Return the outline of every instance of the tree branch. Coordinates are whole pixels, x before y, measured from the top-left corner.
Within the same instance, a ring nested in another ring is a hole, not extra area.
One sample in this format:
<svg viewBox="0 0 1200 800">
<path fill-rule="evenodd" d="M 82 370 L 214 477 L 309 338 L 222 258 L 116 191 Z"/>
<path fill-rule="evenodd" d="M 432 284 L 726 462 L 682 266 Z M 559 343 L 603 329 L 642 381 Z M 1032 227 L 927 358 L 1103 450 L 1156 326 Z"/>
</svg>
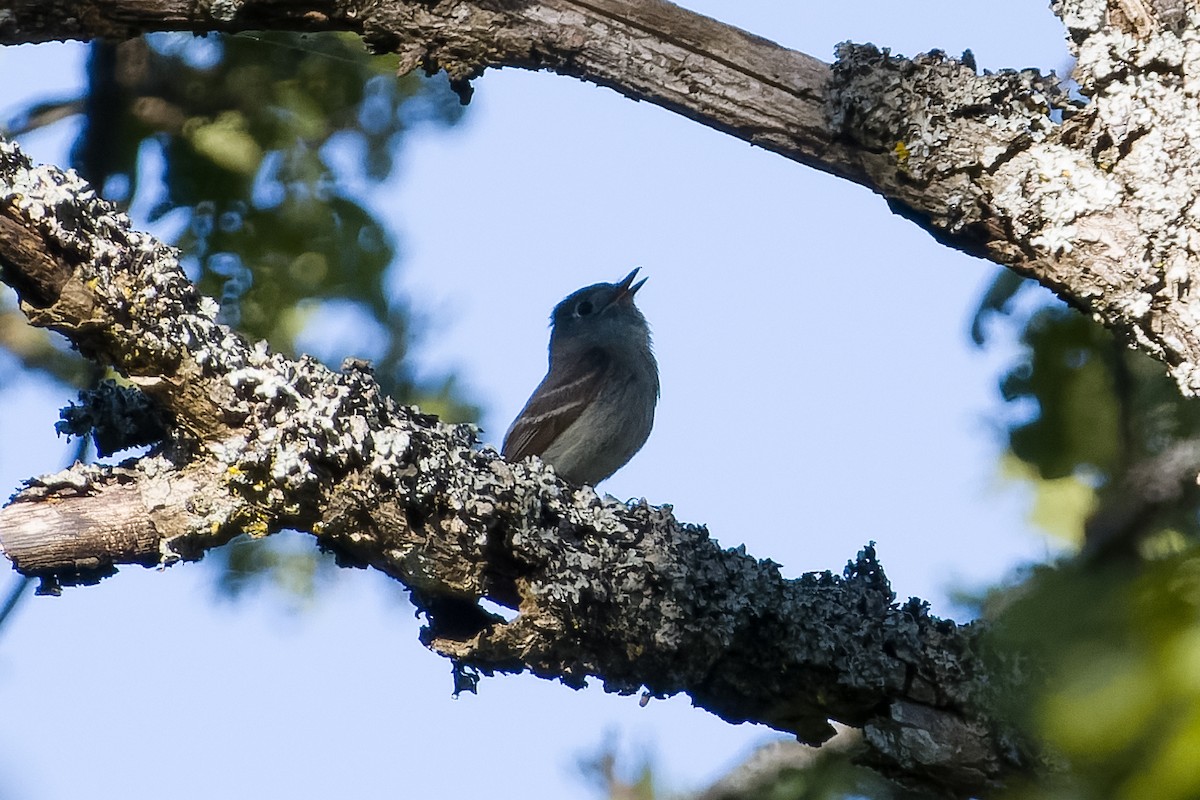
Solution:
<svg viewBox="0 0 1200 800">
<path fill-rule="evenodd" d="M 1200 127 L 1200 105 L 1186 66 L 1200 62 L 1200 39 L 1185 34 L 1200 27 L 1200 8 L 1170 0 L 1054 0 L 1078 59 L 1074 77 L 1084 94 L 1072 102 L 1056 80 L 1031 70 L 978 75 L 969 60 L 952 60 L 937 52 L 910 60 L 868 46 L 842 45 L 834 66 L 659 0 L 457 0 L 439 3 L 326 0 L 308 5 L 264 0 L 110 0 L 74 3 L 19 0 L 0 20 L 0 42 L 26 42 L 60 38 L 127 37 L 154 30 L 235 31 L 265 28 L 357 31 L 374 49 L 399 52 L 404 68 L 445 69 L 465 100 L 471 79 L 488 67 L 511 66 L 569 74 L 657 104 L 793 159 L 867 186 L 947 245 L 1010 266 L 1048 286 L 1163 362 L 1187 394 L 1200 392 L 1200 304 L 1191 287 L 1200 285 L 1200 215 L 1193 213 L 1200 184 L 1200 144 L 1185 132 Z"/>
<path fill-rule="evenodd" d="M 988 710 L 991 696 L 1008 680 L 982 666 L 979 629 L 933 618 L 918 600 L 899 607 L 869 547 L 841 578 L 825 573 L 785 581 L 775 564 L 719 547 L 703 528 L 675 521 L 669 507 L 628 504 L 565 484 L 537 460 L 509 465 L 491 450 L 478 450 L 472 426 L 448 426 L 386 398 L 360 361 L 335 374 L 309 358 L 291 361 L 245 342 L 215 322 L 215 306 L 187 282 L 171 250 L 136 230 L 74 175 L 31 165 L 13 144 L 0 144 L 0 216 L 9 235 L 0 238 L 0 263 L 31 321 L 63 332 L 83 351 L 114 367 L 161 402 L 173 420 L 172 436 L 148 456 L 115 468 L 81 466 L 30 482 L 0 513 L 0 550 L 25 574 L 43 577 L 43 590 L 98 580 L 123 564 L 164 565 L 196 558 L 242 531 L 262 536 L 287 526 L 309 531 L 345 565 L 374 567 L 405 583 L 429 619 L 422 640 L 454 661 L 464 682 L 477 672 L 530 672 L 575 686 L 597 676 L 609 691 L 663 696 L 686 691 L 697 704 L 731 721 L 758 720 L 817 744 L 831 735 L 830 718 L 866 729 L 864 762 L 948 797 L 976 794 L 1025 764 Z M 478 605 L 485 597 L 518 612 L 508 621 Z"/>
<path fill-rule="evenodd" d="M 595 675 L 612 691 L 688 692 L 696 702 L 730 720 L 757 719 L 816 743 L 828 735 L 828 718 L 863 727 L 867 761 L 903 780 L 943 794 L 977 795 L 1028 763 L 988 711 L 989 696 L 1008 680 L 983 666 L 978 630 L 934 619 L 916 602 L 898 608 L 869 550 L 841 579 L 827 574 L 785 581 L 773 564 L 717 548 L 703 529 L 678 523 L 665 508 L 623 504 L 562 483 L 538 462 L 510 465 L 476 446 L 471 428 L 444 426 L 381 395 L 362 364 L 333 373 L 310 360 L 291 361 L 244 343 L 214 321 L 214 308 L 184 281 L 170 249 L 137 232 L 71 175 L 30 168 L 13 146 L 0 146 L 0 264 L 32 322 L 65 333 L 87 356 L 115 367 L 163 404 L 174 418 L 174 436 L 152 455 L 122 468 L 73 470 L 33 482 L 0 513 L 0 551 L 46 584 L 92 581 L 123 563 L 164 564 L 197 557 L 241 531 L 309 530 L 345 564 L 372 565 L 405 582 L 429 617 L 424 641 L 468 671 L 530 671 L 575 685 Z M 152 30 L 352 29 L 376 49 L 398 52 L 405 67 L 444 68 L 465 100 L 471 79 L 493 65 L 548 69 L 614 88 L 872 189 L 945 244 L 1030 274 L 1164 362 L 1186 393 L 1200 392 L 1200 214 L 1195 213 L 1200 182 L 1200 94 L 1191 75 L 1200 59 L 1200 8 L 1170 0 L 1055 0 L 1077 59 L 1075 99 L 1036 71 L 978 75 L 971 62 L 934 53 L 907 60 L 869 46 L 843 45 L 833 66 L 665 3 L 627 0 L 511 0 L 283 3 L 273 0 L 112 0 L 78 3 L 21 0 L 0 14 L 0 42 L 135 35 Z M 519 612 L 508 621 L 479 607 L 484 596 Z"/>
</svg>

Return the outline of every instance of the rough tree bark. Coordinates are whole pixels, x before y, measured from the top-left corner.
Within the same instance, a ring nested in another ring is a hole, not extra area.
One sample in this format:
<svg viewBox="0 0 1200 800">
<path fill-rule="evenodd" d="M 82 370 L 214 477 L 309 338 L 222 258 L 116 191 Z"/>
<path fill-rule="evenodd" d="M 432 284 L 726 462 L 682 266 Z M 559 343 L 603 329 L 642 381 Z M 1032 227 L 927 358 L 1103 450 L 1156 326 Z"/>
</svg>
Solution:
<svg viewBox="0 0 1200 800">
<path fill-rule="evenodd" d="M 860 759 L 931 793 L 971 796 L 995 787 L 1031 760 L 988 710 L 992 693 L 1009 680 L 1007 668 L 981 658 L 978 630 L 933 619 L 918 602 L 897 606 L 869 550 L 840 579 L 827 574 L 783 581 L 774 565 L 716 547 L 703 529 L 675 522 L 668 507 L 626 506 L 562 484 L 536 462 L 514 466 L 475 448 L 472 429 L 446 426 L 382 398 L 363 364 L 335 374 L 306 359 L 293 363 L 243 342 L 213 322 L 213 308 L 188 285 L 169 250 L 135 231 L 73 176 L 29 166 L 14 146 L 0 148 L 0 263 L 31 321 L 63 332 L 88 356 L 127 375 L 173 414 L 171 435 L 154 453 L 120 469 L 83 468 L 35 480 L 0 513 L 0 549 L 24 573 L 43 576 L 45 586 L 94 580 L 124 563 L 160 564 L 197 557 L 241 531 L 309 530 L 346 564 L 374 566 L 404 581 L 429 615 L 426 643 L 457 661 L 464 682 L 476 671 L 530 671 L 574 684 L 596 675 L 613 691 L 688 692 L 697 703 L 731 720 L 756 719 L 819 743 L 833 718 L 865 729 Z M 152 0 L 71 3 L 19 0 L 0 12 L 0 42 L 135 35 L 152 30 L 337 29 L 359 31 L 373 48 L 398 51 L 406 65 L 446 69 L 465 99 L 471 78 L 488 66 L 550 68 L 654 102 L 788 157 L 866 185 L 945 243 L 1033 276 L 1165 363 L 1186 393 L 1200 392 L 1197 204 L 1199 10 L 1166 0 L 1056 0 L 1077 57 L 1078 100 L 1036 71 L 978 75 L 972 64 L 935 53 L 908 60 L 865 46 L 843 45 L 833 66 L 665 3 L 627 0 L 490 0 L 393 3 Z M 509 622 L 478 607 L 483 596 L 520 612 Z"/>
</svg>

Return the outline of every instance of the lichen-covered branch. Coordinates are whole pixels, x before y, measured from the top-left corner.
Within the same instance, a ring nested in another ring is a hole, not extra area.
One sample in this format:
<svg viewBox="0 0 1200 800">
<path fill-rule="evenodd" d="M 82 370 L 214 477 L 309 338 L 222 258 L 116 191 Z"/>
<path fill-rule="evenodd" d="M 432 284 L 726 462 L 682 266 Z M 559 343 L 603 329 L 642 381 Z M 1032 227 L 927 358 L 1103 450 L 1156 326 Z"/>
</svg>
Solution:
<svg viewBox="0 0 1200 800">
<path fill-rule="evenodd" d="M 424 642 L 454 660 L 463 682 L 480 673 L 528 671 L 576 686 L 595 676 L 612 692 L 687 693 L 700 705 L 732 721 L 757 720 L 817 743 L 829 737 L 834 719 L 865 729 L 863 760 L 906 781 L 949 796 L 974 795 L 1023 765 L 987 709 L 1001 676 L 982 667 L 978 630 L 934 618 L 918 600 L 899 607 L 869 547 L 841 578 L 827 573 L 785 580 L 775 564 L 717 546 L 704 528 L 675 521 L 669 507 L 628 504 L 565 484 L 537 460 L 514 465 L 477 446 L 472 426 L 448 426 L 383 396 L 364 363 L 351 362 L 338 374 L 307 358 L 294 361 L 246 343 L 214 321 L 215 308 L 185 279 L 171 249 L 138 232 L 73 174 L 31 165 L 13 144 L 0 144 L 0 267 L 32 322 L 60 331 L 98 362 L 111 365 L 163 404 L 169 435 L 151 454 L 119 467 L 79 467 L 32 481 L 0 511 L 0 551 L 23 573 L 42 577 L 44 590 L 101 579 L 123 564 L 162 565 L 196 558 L 242 531 L 263 536 L 286 526 L 309 531 L 345 565 L 375 567 L 405 583 L 428 618 Z M 507 621 L 478 605 L 486 597 L 517 612 Z"/>
<path fill-rule="evenodd" d="M 931 618 L 918 603 L 897 607 L 869 551 L 841 579 L 827 574 L 784 581 L 774 565 L 716 547 L 703 529 L 678 523 L 667 509 L 622 504 L 563 484 L 537 462 L 511 465 L 476 447 L 470 427 L 448 427 L 385 398 L 361 363 L 334 373 L 309 360 L 291 361 L 245 343 L 214 322 L 213 308 L 184 281 L 170 249 L 137 232 L 71 175 L 30 168 L 13 146 L 0 147 L 0 265 L 32 322 L 64 333 L 90 358 L 113 366 L 163 406 L 172 432 L 153 454 L 121 469 L 78 468 L 31 482 L 0 514 L 0 550 L 25 572 L 43 577 L 46 589 L 99 578 L 125 563 L 164 564 L 195 558 L 243 530 L 264 535 L 286 526 L 310 531 L 345 564 L 374 566 L 405 582 L 429 617 L 426 643 L 455 660 L 460 673 L 527 670 L 574 684 L 595 675 L 614 691 L 684 692 L 727 720 L 756 719 L 820 742 L 831 718 L 863 728 L 864 760 L 932 793 L 978 795 L 1026 764 L 988 712 L 988 693 L 1005 679 L 981 666 L 977 631 Z M 1200 220 L 1196 200 L 1200 179 L 1200 8 L 1173 0 L 1055 0 L 1077 60 L 1072 93 L 1038 71 L 979 74 L 970 61 L 934 53 L 908 60 L 867 45 L 843 45 L 833 66 L 659 1 L 595 0 L 280 3 L 276 0 L 110 0 L 76 3 L 19 0 L 0 11 L 0 42 L 137 34 L 153 30 L 341 29 L 358 31 L 373 48 L 399 52 L 405 65 L 445 69 L 465 99 L 471 78 L 492 65 L 547 69 L 599 83 L 866 186 L 945 243 L 1035 277 L 1166 363 L 1186 392 L 1200 392 Z M 483 596 L 518 612 L 508 621 L 480 608 Z"/>
<path fill-rule="evenodd" d="M 400 53 L 405 67 L 444 68 L 465 100 L 470 79 L 492 66 L 546 69 L 608 86 L 633 98 L 653 102 L 770 150 L 869 187 L 944 243 L 1032 276 L 1165 363 L 1186 394 L 1200 393 L 1200 304 L 1192 289 L 1200 284 L 1200 215 L 1195 212 L 1200 178 L 1200 108 L 1195 77 L 1200 59 L 1200 6 L 1175 0 L 1053 0 L 1077 59 L 1073 99 L 1054 76 L 1031 70 L 979 75 L 968 54 L 958 61 L 936 52 L 909 60 L 868 45 L 841 45 L 834 66 L 660 0 L 454 0 L 449 2 L 330 0 L 310 4 L 269 0 L 84 0 L 18 0 L 0 15 L 0 43 L 77 37 L 127 37 L 154 30 L 233 31 L 259 29 L 353 30 L 375 48 Z"/>
</svg>

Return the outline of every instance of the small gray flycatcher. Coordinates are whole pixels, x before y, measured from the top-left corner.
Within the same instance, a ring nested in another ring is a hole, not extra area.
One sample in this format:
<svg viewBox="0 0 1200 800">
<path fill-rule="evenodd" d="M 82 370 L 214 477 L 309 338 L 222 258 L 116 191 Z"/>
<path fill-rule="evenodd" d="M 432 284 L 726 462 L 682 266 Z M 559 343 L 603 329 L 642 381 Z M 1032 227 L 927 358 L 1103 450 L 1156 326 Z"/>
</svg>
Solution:
<svg viewBox="0 0 1200 800">
<path fill-rule="evenodd" d="M 552 313 L 548 372 L 508 430 L 501 450 L 505 458 L 514 462 L 534 454 L 553 467 L 559 476 L 575 484 L 597 484 L 625 465 L 643 445 L 651 432 L 659 389 L 659 379 L 646 320 L 634 304 L 634 296 L 646 279 L 634 283 L 637 267 L 618 283 L 597 283 L 574 292 L 557 305 Z"/>
</svg>

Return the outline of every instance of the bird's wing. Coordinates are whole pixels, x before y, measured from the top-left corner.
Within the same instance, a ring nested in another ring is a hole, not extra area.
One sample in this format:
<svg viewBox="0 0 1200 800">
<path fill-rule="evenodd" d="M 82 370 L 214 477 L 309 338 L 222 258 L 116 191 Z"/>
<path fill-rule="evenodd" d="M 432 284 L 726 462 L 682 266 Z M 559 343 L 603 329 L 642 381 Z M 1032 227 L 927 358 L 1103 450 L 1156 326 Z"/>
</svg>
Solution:
<svg viewBox="0 0 1200 800">
<path fill-rule="evenodd" d="M 530 455 L 541 455 L 580 415 L 598 393 L 609 365 L 609 357 L 602 350 L 590 350 L 568 367 L 548 373 L 531 397 L 506 434 L 501 452 L 509 461 L 518 461 Z"/>
</svg>

